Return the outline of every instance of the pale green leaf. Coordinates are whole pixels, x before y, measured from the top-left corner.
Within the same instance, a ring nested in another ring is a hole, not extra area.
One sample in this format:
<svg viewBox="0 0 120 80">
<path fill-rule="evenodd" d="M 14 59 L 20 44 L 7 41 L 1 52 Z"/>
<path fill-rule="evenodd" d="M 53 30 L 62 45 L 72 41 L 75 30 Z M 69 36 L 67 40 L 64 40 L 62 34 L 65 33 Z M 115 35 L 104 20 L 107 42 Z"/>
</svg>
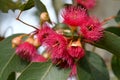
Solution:
<svg viewBox="0 0 120 80">
<path fill-rule="evenodd" d="M 69 76 L 70 70 L 68 69 L 58 69 L 57 67 L 53 66 L 54 65 L 50 62 L 45 62 L 47 63 L 31 63 L 27 69 L 25 69 L 19 77 L 18 80 L 67 80 L 68 76 Z"/>
</svg>

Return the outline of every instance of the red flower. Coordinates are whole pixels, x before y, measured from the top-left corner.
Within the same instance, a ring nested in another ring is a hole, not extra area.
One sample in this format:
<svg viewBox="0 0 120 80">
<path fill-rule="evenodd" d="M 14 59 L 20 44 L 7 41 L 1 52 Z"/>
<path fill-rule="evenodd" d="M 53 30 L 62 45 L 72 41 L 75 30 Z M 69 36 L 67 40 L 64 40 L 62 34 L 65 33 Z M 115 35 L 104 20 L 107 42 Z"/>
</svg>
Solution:
<svg viewBox="0 0 120 80">
<path fill-rule="evenodd" d="M 67 52 L 64 52 L 63 56 L 61 58 L 53 57 L 52 58 L 52 63 L 56 65 L 57 67 L 64 68 L 71 68 L 73 66 L 74 62 L 73 58 L 70 56 L 69 55 Z M 57 53 L 56 54 L 57 56 Z"/>
<path fill-rule="evenodd" d="M 67 41 L 64 36 L 63 36 L 59 34 L 55 34 L 50 36 L 45 40 L 45 42 L 48 46 L 48 48 L 51 52 L 52 53 L 51 57 L 61 58 L 64 53 L 64 52 L 66 49 L 67 45 Z"/>
<path fill-rule="evenodd" d="M 79 46 L 72 46 L 68 48 L 68 51 L 71 56 L 76 59 L 79 59 L 83 57 L 85 53 L 84 54 L 84 49 Z"/>
<path fill-rule="evenodd" d="M 66 68 L 72 66 L 73 62 L 73 60 L 70 56 L 67 51 L 67 41 L 64 36 L 63 36 L 59 34 L 55 34 L 50 36 L 45 40 L 46 45 L 47 43 L 48 50 L 51 54 L 52 63 L 60 67 L 61 68 Z"/>
<path fill-rule="evenodd" d="M 32 61 L 32 59 L 37 53 L 37 51 L 35 47 L 31 44 L 27 42 L 25 42 L 21 44 L 16 48 L 16 54 L 20 56 L 20 57 L 29 61 Z"/>
<path fill-rule="evenodd" d="M 45 39 L 49 37 L 51 35 L 55 33 L 47 24 L 43 26 L 42 26 L 41 30 L 40 28 L 37 34 L 38 40 L 40 43 L 44 43 Z"/>
<path fill-rule="evenodd" d="M 68 6 L 70 7 L 65 7 L 63 10 L 62 16 L 64 20 L 63 19 L 63 23 L 68 24 L 68 25 L 76 27 L 77 26 L 81 25 L 81 24 L 87 16 L 86 11 L 85 9 L 81 9 L 80 7 L 74 6 Z"/>
<path fill-rule="evenodd" d="M 85 55 L 84 50 L 81 46 L 81 44 L 78 38 L 78 41 L 70 43 L 69 47 L 68 48 L 68 52 L 71 57 L 75 59 L 80 59 L 81 58 Z"/>
<path fill-rule="evenodd" d="M 100 22 L 99 22 L 97 18 L 93 18 L 91 17 L 87 20 L 85 20 L 87 21 L 83 23 L 81 27 L 81 32 L 84 38 L 88 40 L 94 41 L 98 41 L 103 35 L 103 29 Z"/>
<path fill-rule="evenodd" d="M 78 3 L 83 5 L 84 6 L 88 9 L 90 9 L 94 7 L 96 3 L 96 0 L 76 0 L 77 2 Z"/>
</svg>

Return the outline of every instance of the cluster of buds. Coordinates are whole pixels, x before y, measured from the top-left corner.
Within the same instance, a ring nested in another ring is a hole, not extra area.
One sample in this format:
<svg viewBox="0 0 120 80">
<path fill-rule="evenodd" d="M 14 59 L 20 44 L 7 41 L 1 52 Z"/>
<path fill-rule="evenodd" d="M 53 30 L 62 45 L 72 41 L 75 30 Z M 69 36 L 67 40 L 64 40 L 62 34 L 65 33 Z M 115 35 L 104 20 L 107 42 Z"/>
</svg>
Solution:
<svg viewBox="0 0 120 80">
<path fill-rule="evenodd" d="M 15 48 L 16 48 L 16 54 L 18 55 L 23 59 L 28 61 L 37 62 L 43 62 L 47 60 L 42 56 L 39 54 L 38 53 L 37 49 L 40 45 L 40 43 L 39 43 L 37 38 L 33 38 L 35 37 L 33 35 L 23 34 L 25 35 L 21 35 L 16 37 L 12 40 L 12 47 Z M 28 39 L 23 39 L 26 38 Z"/>
<path fill-rule="evenodd" d="M 50 20 L 48 14 L 49 13 L 43 12 L 40 16 L 41 24 L 42 24 L 40 28 L 35 30 L 34 33 L 34 34 L 27 35 L 28 36 L 27 39 L 22 39 L 27 36 L 25 35 L 22 35 L 17 37 L 12 40 L 12 43 L 13 47 L 16 47 L 16 54 L 20 56 L 20 57 L 29 61 L 36 62 L 43 62 L 48 60 L 46 59 L 51 59 L 52 63 L 58 67 L 61 68 L 72 68 L 71 76 L 76 74 L 76 62 L 84 57 L 85 53 L 84 46 L 85 41 L 95 42 L 100 40 L 103 35 L 103 30 L 101 22 L 95 17 L 91 17 L 86 10 L 94 6 L 94 0 L 80 0 L 76 0 L 78 4 L 85 6 L 86 7 L 82 7 L 79 5 L 75 5 L 67 6 L 62 9 L 62 13 L 63 21 L 64 24 L 68 25 L 68 31 L 71 35 L 72 32 L 72 35 L 68 37 L 64 32 L 66 30 L 62 29 L 61 31 L 51 28 L 49 24 L 45 23 L 48 22 Z M 46 48 L 46 53 L 42 54 L 43 55 L 38 54 L 38 53 L 37 49 L 41 46 L 45 46 Z M 91 3 L 90 1 L 92 1 L 92 5 Z M 84 2 L 86 1 L 86 3 Z"/>
</svg>

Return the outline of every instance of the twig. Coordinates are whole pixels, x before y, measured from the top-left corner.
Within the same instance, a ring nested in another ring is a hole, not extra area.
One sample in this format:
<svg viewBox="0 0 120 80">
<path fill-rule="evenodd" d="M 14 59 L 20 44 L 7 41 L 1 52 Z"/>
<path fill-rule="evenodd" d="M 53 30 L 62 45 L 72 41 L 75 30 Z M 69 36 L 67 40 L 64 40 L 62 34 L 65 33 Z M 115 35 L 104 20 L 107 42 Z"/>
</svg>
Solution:
<svg viewBox="0 0 120 80">
<path fill-rule="evenodd" d="M 107 18 L 102 21 L 103 26 L 107 21 L 108 21 L 117 17 L 118 16 L 111 16 Z"/>
<path fill-rule="evenodd" d="M 20 19 L 20 16 L 22 12 L 21 10 L 17 18 L 15 19 L 17 20 L 28 26 L 29 26 L 37 30 L 39 29 L 37 28 L 36 27 L 29 24 L 25 22 Z"/>
</svg>

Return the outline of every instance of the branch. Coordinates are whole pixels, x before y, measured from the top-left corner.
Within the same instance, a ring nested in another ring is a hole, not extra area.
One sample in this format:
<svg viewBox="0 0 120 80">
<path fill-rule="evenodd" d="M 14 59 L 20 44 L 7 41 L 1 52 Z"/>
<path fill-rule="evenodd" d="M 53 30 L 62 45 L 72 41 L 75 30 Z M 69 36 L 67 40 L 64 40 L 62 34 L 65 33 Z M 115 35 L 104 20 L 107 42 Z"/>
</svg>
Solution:
<svg viewBox="0 0 120 80">
<path fill-rule="evenodd" d="M 20 19 L 20 16 L 22 12 L 21 10 L 17 18 L 15 19 L 17 20 L 28 26 L 29 26 L 37 30 L 39 29 L 37 28 L 36 27 L 29 24 L 25 22 Z"/>
<path fill-rule="evenodd" d="M 118 16 L 111 16 L 107 18 L 102 21 L 102 23 L 103 25 L 110 20 L 116 18 Z"/>
</svg>

